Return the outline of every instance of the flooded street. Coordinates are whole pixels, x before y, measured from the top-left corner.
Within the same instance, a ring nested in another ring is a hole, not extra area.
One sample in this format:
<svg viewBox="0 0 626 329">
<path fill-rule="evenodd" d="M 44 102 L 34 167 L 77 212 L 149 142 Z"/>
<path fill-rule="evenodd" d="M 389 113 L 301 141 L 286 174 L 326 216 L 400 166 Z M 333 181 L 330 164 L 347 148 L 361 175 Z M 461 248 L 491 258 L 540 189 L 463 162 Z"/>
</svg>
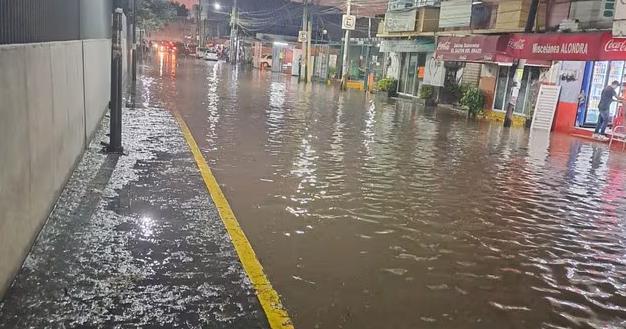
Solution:
<svg viewBox="0 0 626 329">
<path fill-rule="evenodd" d="M 384 100 L 359 92 L 344 92 L 322 84 L 298 84 L 297 78 L 253 70 L 235 69 L 227 64 L 166 57 L 143 66 L 141 104 L 167 108 L 182 114 L 210 165 L 275 289 L 279 292 L 297 328 L 395 328 L 626 328 L 626 156 L 601 145 L 561 135 L 529 134 L 528 130 L 505 130 L 498 124 L 467 122 L 463 116 L 444 110 L 425 109 L 409 101 Z"/>
</svg>

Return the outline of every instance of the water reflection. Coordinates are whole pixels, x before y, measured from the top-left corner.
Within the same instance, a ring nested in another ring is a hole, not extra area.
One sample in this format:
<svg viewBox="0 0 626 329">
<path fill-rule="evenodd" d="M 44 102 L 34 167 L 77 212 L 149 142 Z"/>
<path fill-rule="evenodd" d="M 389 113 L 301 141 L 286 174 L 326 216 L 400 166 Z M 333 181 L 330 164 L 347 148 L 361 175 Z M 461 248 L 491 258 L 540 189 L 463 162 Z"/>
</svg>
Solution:
<svg viewBox="0 0 626 329">
<path fill-rule="evenodd" d="M 602 146 L 559 135 L 503 129 L 500 125 L 469 121 L 450 112 L 427 110 L 407 101 L 381 102 L 359 92 L 340 93 L 326 85 L 299 85 L 294 78 L 186 60 L 180 67 L 176 85 L 179 95 L 161 92 L 175 110 L 183 112 L 202 148 L 275 287 L 281 292 L 299 328 L 561 328 L 576 327 L 619 328 L 626 327 L 626 257 L 624 221 L 626 213 L 624 165 L 626 157 Z M 169 77 L 163 77 L 160 85 L 167 85 Z M 153 84 L 153 94 L 161 88 Z"/>
</svg>

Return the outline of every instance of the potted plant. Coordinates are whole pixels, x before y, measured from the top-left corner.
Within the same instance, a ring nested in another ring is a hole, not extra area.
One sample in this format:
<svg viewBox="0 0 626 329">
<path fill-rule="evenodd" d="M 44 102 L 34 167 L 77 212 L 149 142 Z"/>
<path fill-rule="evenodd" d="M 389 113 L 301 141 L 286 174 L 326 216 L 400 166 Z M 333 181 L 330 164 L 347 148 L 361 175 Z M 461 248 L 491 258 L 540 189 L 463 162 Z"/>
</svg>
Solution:
<svg viewBox="0 0 626 329">
<path fill-rule="evenodd" d="M 424 100 L 424 105 L 428 106 L 432 106 L 435 105 L 434 92 L 434 87 L 429 85 L 422 85 L 420 89 L 420 99 Z"/>
<path fill-rule="evenodd" d="M 330 67 L 329 69 L 328 76 L 329 74 L 329 79 L 335 79 L 336 77 L 337 69 L 334 67 Z"/>
<path fill-rule="evenodd" d="M 465 86 L 460 102 L 461 106 L 468 111 L 468 117 L 475 117 L 479 114 L 482 113 L 484 108 L 485 98 L 481 90 L 475 87 L 471 86 Z"/>
<path fill-rule="evenodd" d="M 390 78 L 385 78 L 380 80 L 379 80 L 376 85 L 377 89 L 380 91 L 386 92 L 388 97 L 393 97 L 397 96 L 397 80 Z"/>
</svg>

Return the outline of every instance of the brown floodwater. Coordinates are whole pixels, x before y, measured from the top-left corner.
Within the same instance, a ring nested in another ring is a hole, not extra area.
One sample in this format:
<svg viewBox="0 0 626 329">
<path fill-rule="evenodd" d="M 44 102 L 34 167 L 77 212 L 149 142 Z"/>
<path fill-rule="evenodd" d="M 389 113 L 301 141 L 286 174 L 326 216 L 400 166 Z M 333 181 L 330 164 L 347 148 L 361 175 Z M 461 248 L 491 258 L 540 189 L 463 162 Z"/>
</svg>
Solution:
<svg viewBox="0 0 626 329">
<path fill-rule="evenodd" d="M 296 78 L 191 59 L 165 58 L 161 64 L 158 59 L 145 68 L 144 105 L 162 105 L 183 114 L 267 273 L 298 328 L 626 328 L 626 175 L 626 157 L 618 152 L 609 152 L 606 146 L 561 135 L 533 133 L 522 129 L 503 129 L 500 124 L 473 122 L 452 112 L 424 108 L 409 101 L 377 99 L 361 92 L 343 92 L 322 84 L 299 85 Z"/>
</svg>

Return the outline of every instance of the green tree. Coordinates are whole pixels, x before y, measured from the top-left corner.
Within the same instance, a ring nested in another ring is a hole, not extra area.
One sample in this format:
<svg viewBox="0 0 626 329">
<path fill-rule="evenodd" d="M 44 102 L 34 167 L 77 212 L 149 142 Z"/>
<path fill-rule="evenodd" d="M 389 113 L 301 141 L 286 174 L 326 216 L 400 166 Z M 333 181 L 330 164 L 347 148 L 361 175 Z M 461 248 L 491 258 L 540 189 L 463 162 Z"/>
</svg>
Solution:
<svg viewBox="0 0 626 329">
<path fill-rule="evenodd" d="M 184 4 L 177 2 L 173 2 L 172 5 L 174 8 L 176 12 L 176 15 L 180 17 L 187 17 L 189 14 L 189 10 Z"/>
<path fill-rule="evenodd" d="M 138 3 L 137 16 L 138 25 L 142 28 L 149 31 L 154 31 L 160 29 L 177 15 L 177 10 L 175 4 L 167 0 L 143 0 Z"/>
</svg>

